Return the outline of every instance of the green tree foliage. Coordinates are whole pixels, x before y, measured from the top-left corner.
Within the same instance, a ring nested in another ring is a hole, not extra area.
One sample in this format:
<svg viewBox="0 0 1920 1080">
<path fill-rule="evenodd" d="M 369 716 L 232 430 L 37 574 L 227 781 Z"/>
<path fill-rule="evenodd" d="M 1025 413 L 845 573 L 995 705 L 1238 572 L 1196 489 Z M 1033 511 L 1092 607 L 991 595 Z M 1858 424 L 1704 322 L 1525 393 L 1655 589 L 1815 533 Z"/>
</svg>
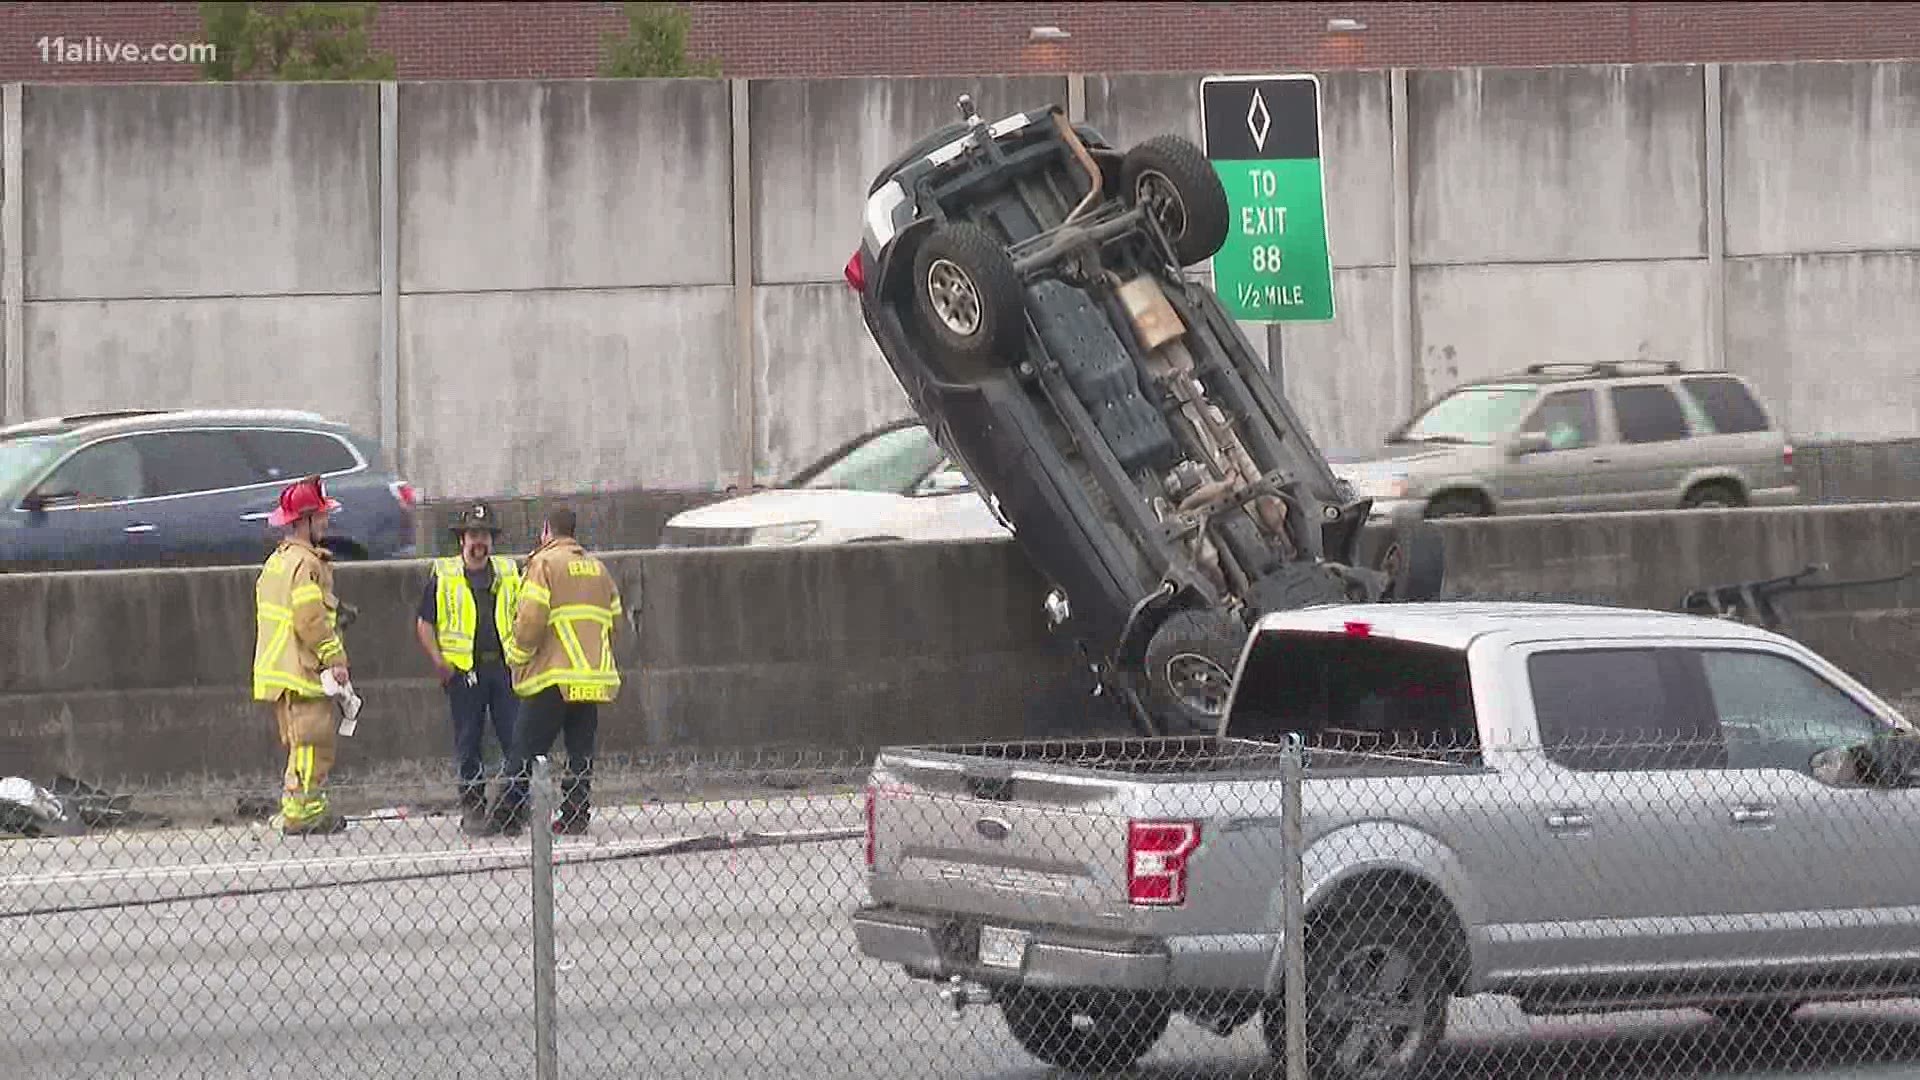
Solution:
<svg viewBox="0 0 1920 1080">
<path fill-rule="evenodd" d="M 630 2 L 623 5 L 628 25 L 626 33 L 604 35 L 600 74 L 605 78 L 716 77 L 720 75 L 720 65 L 715 59 L 690 60 L 686 54 L 686 40 L 691 19 L 687 11 L 681 4 L 660 2 Z"/>
<path fill-rule="evenodd" d="M 370 36 L 378 7 L 377 3 L 288 3 L 208 2 L 201 4 L 205 40 L 216 47 L 216 56 L 202 65 L 203 78 L 214 81 L 259 78 L 294 81 L 382 80 L 395 78 L 396 65 L 393 55 L 371 49 Z"/>
</svg>

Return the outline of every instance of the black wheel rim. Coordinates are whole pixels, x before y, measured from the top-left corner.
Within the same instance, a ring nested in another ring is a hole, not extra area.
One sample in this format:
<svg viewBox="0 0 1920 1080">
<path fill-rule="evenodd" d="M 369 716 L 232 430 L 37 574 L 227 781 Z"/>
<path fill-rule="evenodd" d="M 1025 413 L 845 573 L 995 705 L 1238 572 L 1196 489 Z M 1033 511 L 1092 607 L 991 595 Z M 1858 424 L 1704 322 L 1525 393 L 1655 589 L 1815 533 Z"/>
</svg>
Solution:
<svg viewBox="0 0 1920 1080">
<path fill-rule="evenodd" d="M 1178 189 L 1168 177 L 1156 170 L 1143 170 L 1135 180 L 1135 202 L 1146 209 L 1169 240 L 1176 240 L 1184 236 L 1188 222 L 1187 212 Z"/>
</svg>

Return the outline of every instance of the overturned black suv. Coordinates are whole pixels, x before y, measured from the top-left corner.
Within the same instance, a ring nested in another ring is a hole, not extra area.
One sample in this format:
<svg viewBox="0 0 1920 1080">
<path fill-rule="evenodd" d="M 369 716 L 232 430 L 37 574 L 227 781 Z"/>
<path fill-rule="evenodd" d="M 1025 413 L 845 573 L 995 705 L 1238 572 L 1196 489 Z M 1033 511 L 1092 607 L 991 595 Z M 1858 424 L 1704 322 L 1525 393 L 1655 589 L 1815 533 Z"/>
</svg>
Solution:
<svg viewBox="0 0 1920 1080">
<path fill-rule="evenodd" d="M 1213 167 L 1190 141 L 1163 134 L 1121 153 L 1054 105 L 986 123 L 963 95 L 961 120 L 925 138 L 884 169 L 870 186 L 863 240 L 844 271 L 878 346 L 920 415 L 1054 587 L 1046 602 L 1050 623 L 1079 646 L 1103 687 L 1121 695 L 1144 730 L 1160 734 L 1215 727 L 1244 637 L 1260 614 L 1318 603 L 1429 598 L 1441 590 L 1443 551 L 1431 525 L 1410 522 L 1359 556 L 1370 501 L 1351 499 L 1213 293 L 1181 271 L 1209 259 L 1225 241 L 1230 207 Z"/>
</svg>

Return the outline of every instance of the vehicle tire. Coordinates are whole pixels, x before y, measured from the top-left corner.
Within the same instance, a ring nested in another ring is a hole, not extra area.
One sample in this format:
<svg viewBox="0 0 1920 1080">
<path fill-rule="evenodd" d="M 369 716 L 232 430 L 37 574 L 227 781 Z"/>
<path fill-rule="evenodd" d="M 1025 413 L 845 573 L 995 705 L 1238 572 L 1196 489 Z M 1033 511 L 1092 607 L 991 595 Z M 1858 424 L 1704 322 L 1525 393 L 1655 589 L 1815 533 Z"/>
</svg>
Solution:
<svg viewBox="0 0 1920 1080">
<path fill-rule="evenodd" d="M 957 381 L 970 381 L 1011 363 L 1025 327 L 1024 296 L 1018 275 L 1003 245 L 978 226 L 962 221 L 940 226 L 920 243 L 913 259 L 913 306 L 916 318 L 935 349 L 946 362 L 947 376 Z"/>
<path fill-rule="evenodd" d="M 1131 149 L 1122 161 L 1122 189 L 1131 204 L 1148 206 L 1183 267 L 1195 265 L 1216 254 L 1226 239 L 1230 218 L 1227 195 L 1215 169 L 1196 145 L 1180 136 L 1162 135 L 1146 140 Z"/>
<path fill-rule="evenodd" d="M 1437 598 L 1444 587 L 1445 565 L 1444 541 L 1440 531 L 1428 521 L 1398 523 L 1387 538 L 1373 567 L 1388 574 L 1390 578 L 1388 596 L 1395 601 L 1422 601 Z"/>
<path fill-rule="evenodd" d="M 1445 1036 L 1451 994 L 1443 960 L 1431 946 L 1437 938 L 1423 920 L 1400 918 L 1401 912 L 1389 911 L 1373 916 L 1340 921 L 1306 936 L 1306 1055 L 1308 1074 L 1319 1080 L 1398 1080 L 1418 1074 Z M 1261 1028 L 1271 1054 L 1285 1060 L 1285 1013 L 1276 1003 L 1266 1009 Z M 1371 1033 L 1356 1030 L 1359 1021 L 1374 1019 Z"/>
<path fill-rule="evenodd" d="M 1735 508 L 1745 506 L 1745 501 L 1732 483 L 1715 481 L 1699 484 L 1687 492 L 1682 501 L 1682 509 Z"/>
<path fill-rule="evenodd" d="M 1217 610 L 1203 608 L 1178 611 L 1166 619 L 1149 640 L 1143 665 L 1148 677 L 1149 698 L 1156 712 L 1170 716 L 1196 733 L 1210 734 L 1217 730 L 1247 631 L 1233 616 Z"/>
<path fill-rule="evenodd" d="M 1072 1072 L 1106 1072 L 1129 1068 L 1153 1048 L 1167 1029 L 1172 1014 L 1169 1005 L 1122 993 L 1095 991 L 1072 991 L 1017 988 L 1002 992 L 999 1005 L 1010 1031 L 1030 1055 L 1049 1065 Z"/>
<path fill-rule="evenodd" d="M 1490 516 L 1490 510 L 1486 502 L 1478 496 L 1467 492 L 1448 492 L 1437 496 L 1429 501 L 1423 516 L 1429 520 L 1447 518 L 1478 517 Z"/>
</svg>

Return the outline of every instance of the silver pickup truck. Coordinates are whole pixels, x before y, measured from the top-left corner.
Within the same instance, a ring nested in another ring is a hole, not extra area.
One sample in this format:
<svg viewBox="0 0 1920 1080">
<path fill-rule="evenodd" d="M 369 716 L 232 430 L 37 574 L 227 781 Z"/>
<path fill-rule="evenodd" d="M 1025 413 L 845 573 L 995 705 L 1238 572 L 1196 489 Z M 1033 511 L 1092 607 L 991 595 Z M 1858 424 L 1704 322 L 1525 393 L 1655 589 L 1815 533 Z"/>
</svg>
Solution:
<svg viewBox="0 0 1920 1080">
<path fill-rule="evenodd" d="M 1438 603 L 1320 606 L 1264 616 L 1242 652 L 1228 708 L 1217 736 L 890 748 L 878 755 L 867 792 L 869 900 L 852 917 L 860 950 L 938 984 L 949 1007 L 995 1003 L 1025 1051 L 1057 1067 L 1095 1072 L 1129 1065 L 1153 1049 L 1176 1013 L 1223 1037 L 1259 1015 L 1270 1051 L 1284 1056 L 1281 750 L 1297 734 L 1298 876 L 1305 1059 L 1316 1076 L 1386 1078 L 1414 1073 L 1445 1036 L 1452 998 L 1509 995 L 1531 1014 L 1698 1006 L 1735 1023 L 1779 1023 L 1803 1002 L 1910 995 L 1920 983 L 1920 803 L 1909 721 L 1844 672 L 1791 639 L 1744 624 L 1690 615 L 1552 603 Z"/>
</svg>

